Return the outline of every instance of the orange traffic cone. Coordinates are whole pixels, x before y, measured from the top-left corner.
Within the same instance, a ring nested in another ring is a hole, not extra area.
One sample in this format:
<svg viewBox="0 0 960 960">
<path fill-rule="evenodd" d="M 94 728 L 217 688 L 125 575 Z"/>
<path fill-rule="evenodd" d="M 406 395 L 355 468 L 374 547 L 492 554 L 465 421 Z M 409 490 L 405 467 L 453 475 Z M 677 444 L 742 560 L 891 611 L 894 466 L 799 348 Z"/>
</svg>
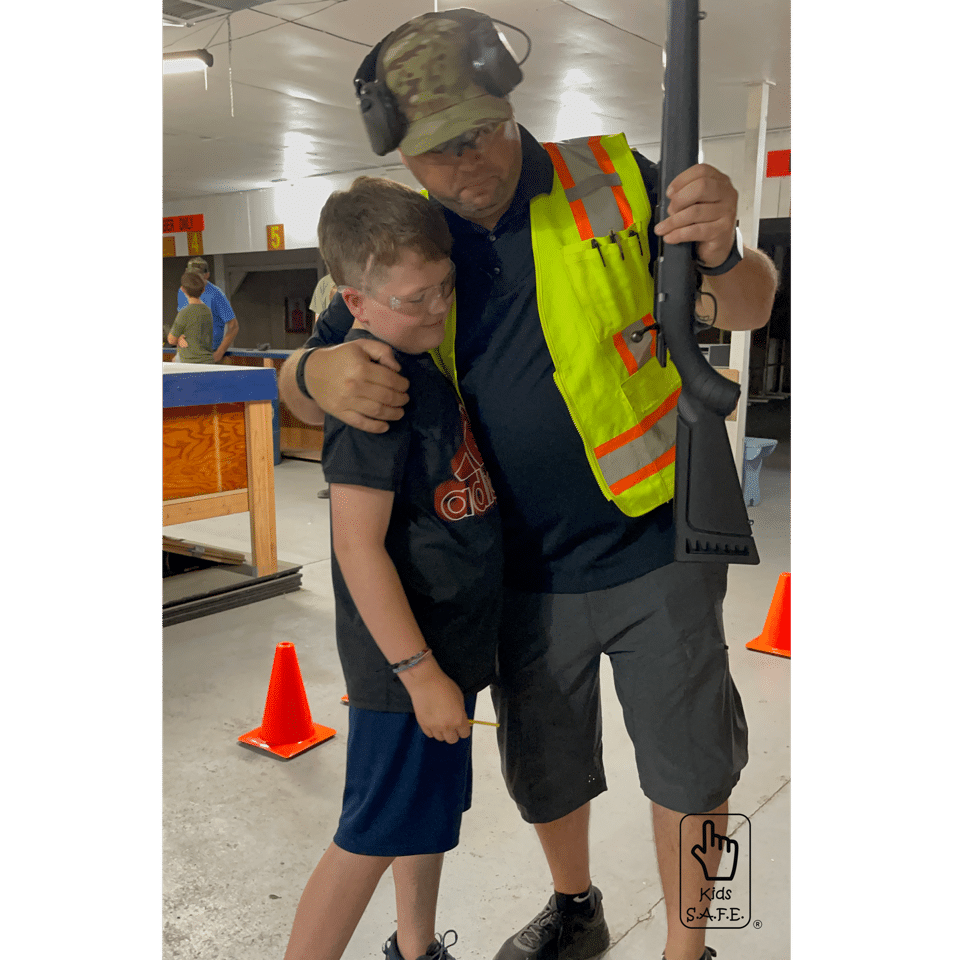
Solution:
<svg viewBox="0 0 960 960">
<path fill-rule="evenodd" d="M 761 635 L 745 645 L 747 649 L 791 658 L 791 604 L 790 573 L 782 573 L 779 578 L 768 614 Z"/>
<path fill-rule="evenodd" d="M 334 729 L 313 723 L 293 643 L 283 642 L 277 644 L 262 725 L 238 738 L 239 742 L 265 750 L 284 759 L 288 759 L 334 736 Z"/>
</svg>

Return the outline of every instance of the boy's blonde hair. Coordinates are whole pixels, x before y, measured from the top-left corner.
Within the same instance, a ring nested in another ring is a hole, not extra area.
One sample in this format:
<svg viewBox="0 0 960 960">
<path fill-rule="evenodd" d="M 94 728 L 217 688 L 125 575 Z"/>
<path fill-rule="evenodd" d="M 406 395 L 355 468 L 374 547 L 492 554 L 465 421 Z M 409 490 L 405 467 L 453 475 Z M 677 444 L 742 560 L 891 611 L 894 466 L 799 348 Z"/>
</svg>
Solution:
<svg viewBox="0 0 960 960">
<path fill-rule="evenodd" d="M 337 287 L 348 286 L 361 290 L 371 289 L 380 281 L 385 270 L 399 262 L 404 251 L 412 249 L 430 263 L 450 257 L 452 238 L 441 210 L 412 188 L 388 179 L 360 176 L 349 188 L 332 193 L 323 206 L 318 225 L 319 250 Z"/>
<path fill-rule="evenodd" d="M 180 285 L 188 297 L 199 298 L 204 290 L 206 282 L 201 274 L 194 269 L 188 269 L 182 276 Z"/>
</svg>

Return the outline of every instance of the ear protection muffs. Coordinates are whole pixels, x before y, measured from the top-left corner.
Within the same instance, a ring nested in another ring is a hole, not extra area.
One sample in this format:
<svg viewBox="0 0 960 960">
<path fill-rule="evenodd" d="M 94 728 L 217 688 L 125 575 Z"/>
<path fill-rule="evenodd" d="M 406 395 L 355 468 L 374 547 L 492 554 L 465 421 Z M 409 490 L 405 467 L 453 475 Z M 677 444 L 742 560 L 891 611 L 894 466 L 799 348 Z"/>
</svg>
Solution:
<svg viewBox="0 0 960 960">
<path fill-rule="evenodd" d="M 379 42 L 365 58 L 354 78 L 354 84 L 360 112 L 372 149 L 376 155 L 383 156 L 396 148 L 403 138 L 406 128 L 406 123 L 386 82 L 377 76 L 379 52 L 392 34 Z"/>
<path fill-rule="evenodd" d="M 472 72 L 472 79 L 494 97 L 505 97 L 522 81 L 522 72 L 512 53 L 504 44 L 491 18 L 471 10 L 461 8 L 453 10 L 423 15 L 458 19 L 468 25 L 468 48 L 465 55 Z M 406 133 L 407 123 L 382 75 L 379 62 L 380 51 L 387 46 L 397 31 L 394 31 L 378 43 L 364 59 L 354 78 L 354 84 L 361 116 L 374 153 L 381 157 L 396 149 Z"/>
</svg>

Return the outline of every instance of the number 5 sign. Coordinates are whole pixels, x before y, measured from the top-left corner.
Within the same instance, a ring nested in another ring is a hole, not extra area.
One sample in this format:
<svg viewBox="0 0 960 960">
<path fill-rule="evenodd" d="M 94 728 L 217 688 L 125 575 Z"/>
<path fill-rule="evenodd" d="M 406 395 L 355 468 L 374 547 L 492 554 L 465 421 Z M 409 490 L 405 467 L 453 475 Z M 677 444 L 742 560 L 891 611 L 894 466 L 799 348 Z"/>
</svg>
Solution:
<svg viewBox="0 0 960 960">
<path fill-rule="evenodd" d="M 267 246 L 268 250 L 285 250 L 284 233 L 284 228 L 283 224 L 277 224 L 266 226 L 267 236 Z"/>
</svg>

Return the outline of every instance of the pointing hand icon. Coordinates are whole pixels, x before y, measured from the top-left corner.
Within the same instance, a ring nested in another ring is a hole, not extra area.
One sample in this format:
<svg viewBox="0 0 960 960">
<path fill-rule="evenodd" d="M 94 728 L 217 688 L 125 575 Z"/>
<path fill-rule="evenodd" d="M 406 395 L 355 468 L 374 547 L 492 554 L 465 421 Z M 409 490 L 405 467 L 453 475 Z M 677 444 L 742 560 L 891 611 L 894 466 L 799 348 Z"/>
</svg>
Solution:
<svg viewBox="0 0 960 960">
<path fill-rule="evenodd" d="M 703 824 L 703 836 L 702 845 L 696 845 L 690 850 L 701 866 L 706 880 L 729 881 L 733 879 L 736 872 L 739 850 L 737 841 L 728 838 L 715 832 L 713 820 L 705 820 Z M 719 859 L 726 853 L 733 853 L 733 858 L 729 871 L 723 875 L 711 875 L 706 860 L 708 850 L 718 850 L 717 870 L 719 870 Z"/>
</svg>

